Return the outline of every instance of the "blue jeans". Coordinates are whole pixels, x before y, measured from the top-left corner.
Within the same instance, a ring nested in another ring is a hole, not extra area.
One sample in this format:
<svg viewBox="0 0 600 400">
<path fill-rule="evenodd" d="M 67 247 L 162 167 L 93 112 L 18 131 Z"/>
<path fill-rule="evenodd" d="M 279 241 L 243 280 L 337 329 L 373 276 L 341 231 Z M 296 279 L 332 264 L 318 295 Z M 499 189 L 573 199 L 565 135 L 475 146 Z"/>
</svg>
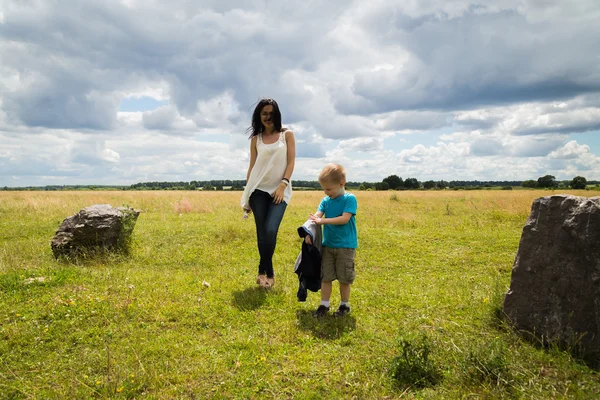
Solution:
<svg viewBox="0 0 600 400">
<path fill-rule="evenodd" d="M 270 194 L 256 189 L 251 195 L 249 201 L 250 206 L 254 215 L 257 235 L 258 249 L 260 257 L 260 261 L 258 269 L 258 274 L 265 274 L 270 278 L 274 277 L 274 272 L 272 260 L 276 245 L 277 233 L 287 205 L 283 200 L 280 204 L 275 204 Z"/>
</svg>

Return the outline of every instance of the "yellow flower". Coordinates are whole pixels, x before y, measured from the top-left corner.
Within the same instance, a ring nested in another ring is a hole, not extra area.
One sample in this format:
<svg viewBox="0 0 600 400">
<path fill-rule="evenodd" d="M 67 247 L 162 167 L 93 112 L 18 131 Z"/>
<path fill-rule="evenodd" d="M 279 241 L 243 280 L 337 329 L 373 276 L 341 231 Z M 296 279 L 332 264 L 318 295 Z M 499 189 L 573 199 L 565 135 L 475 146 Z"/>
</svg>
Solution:
<svg viewBox="0 0 600 400">
<path fill-rule="evenodd" d="M 122 390 L 123 392 L 124 387 L 122 386 L 116 389 L 117 394 L 118 392 L 119 394 Z"/>
<path fill-rule="evenodd" d="M 484 304 L 485 303 L 489 303 L 489 297 L 488 299 L 487 297 L 483 299 Z"/>
<path fill-rule="evenodd" d="M 99 381 L 98 379 L 95 383 L 97 384 L 95 385 L 100 385 L 101 383 L 100 379 Z"/>
</svg>

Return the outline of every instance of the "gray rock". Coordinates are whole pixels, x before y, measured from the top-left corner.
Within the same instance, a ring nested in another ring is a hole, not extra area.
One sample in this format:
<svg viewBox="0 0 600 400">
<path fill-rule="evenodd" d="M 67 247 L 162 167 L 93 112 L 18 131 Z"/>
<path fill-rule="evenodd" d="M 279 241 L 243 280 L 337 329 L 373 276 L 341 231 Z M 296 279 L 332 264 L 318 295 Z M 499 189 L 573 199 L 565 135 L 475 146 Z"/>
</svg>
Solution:
<svg viewBox="0 0 600 400">
<path fill-rule="evenodd" d="M 108 204 L 98 204 L 83 209 L 76 214 L 65 219 L 59 227 L 51 243 L 52 250 L 55 257 L 66 255 L 85 254 L 99 249 L 106 250 L 120 250 L 125 249 L 140 212 L 131 208 L 122 207 L 114 208 Z"/>
<path fill-rule="evenodd" d="M 518 251 L 513 267 L 510 288 L 505 298 L 503 310 L 513 326 L 527 336 L 536 338 L 545 344 L 552 343 L 569 347 L 585 359 L 596 364 L 600 359 L 600 197 L 588 198 L 565 195 L 556 195 L 537 199 L 533 202 L 531 213 L 523 229 Z"/>
</svg>

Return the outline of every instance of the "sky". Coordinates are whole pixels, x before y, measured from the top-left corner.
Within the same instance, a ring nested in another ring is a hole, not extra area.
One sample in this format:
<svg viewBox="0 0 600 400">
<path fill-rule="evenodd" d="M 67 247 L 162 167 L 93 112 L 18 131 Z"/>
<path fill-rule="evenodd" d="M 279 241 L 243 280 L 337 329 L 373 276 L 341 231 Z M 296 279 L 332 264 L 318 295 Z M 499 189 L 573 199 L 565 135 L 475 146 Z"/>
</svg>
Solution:
<svg viewBox="0 0 600 400">
<path fill-rule="evenodd" d="M 349 181 L 378 182 L 389 175 L 426 180 L 527 180 L 550 174 L 563 181 L 578 176 L 600 181 L 600 3 L 596 0 L 500 0 L 496 1 L 428 0 L 311 1 L 239 0 L 142 0 L 0 0 L 0 187 L 59 185 L 127 185 L 140 182 L 245 179 L 249 161 L 249 143 L 247 131 L 255 104 L 262 97 L 274 98 L 281 108 L 283 125 L 293 130 L 298 148 L 293 180 L 316 180 L 321 167 L 330 162 L 343 164 Z"/>
</svg>

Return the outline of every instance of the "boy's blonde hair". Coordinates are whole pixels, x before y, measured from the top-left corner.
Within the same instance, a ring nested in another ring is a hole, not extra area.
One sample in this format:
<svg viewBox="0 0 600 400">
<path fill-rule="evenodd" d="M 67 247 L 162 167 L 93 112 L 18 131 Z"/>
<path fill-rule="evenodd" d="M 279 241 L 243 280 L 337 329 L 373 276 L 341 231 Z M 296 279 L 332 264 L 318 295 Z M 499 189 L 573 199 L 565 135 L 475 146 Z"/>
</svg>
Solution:
<svg viewBox="0 0 600 400">
<path fill-rule="evenodd" d="M 318 178 L 319 182 L 338 183 L 346 183 L 346 173 L 344 167 L 338 164 L 331 163 L 326 165 L 320 173 Z"/>
</svg>

